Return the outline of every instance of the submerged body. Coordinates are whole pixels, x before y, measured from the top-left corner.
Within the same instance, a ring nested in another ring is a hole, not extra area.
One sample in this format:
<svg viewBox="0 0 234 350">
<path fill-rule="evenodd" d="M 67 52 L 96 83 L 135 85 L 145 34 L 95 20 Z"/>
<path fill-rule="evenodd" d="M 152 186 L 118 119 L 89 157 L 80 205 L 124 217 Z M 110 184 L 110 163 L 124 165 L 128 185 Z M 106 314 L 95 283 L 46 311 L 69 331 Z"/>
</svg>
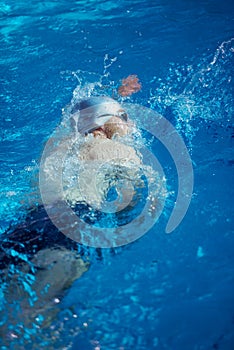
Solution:
<svg viewBox="0 0 234 350">
<path fill-rule="evenodd" d="M 23 339 L 25 332 L 34 328 L 41 329 L 48 329 L 60 310 L 59 300 L 64 296 L 66 291 L 76 279 L 80 278 L 89 268 L 89 264 L 86 259 L 84 252 L 77 253 L 77 244 L 66 237 L 56 228 L 50 220 L 43 206 L 38 206 L 30 211 L 24 221 L 1 236 L 0 255 L 2 304 L 0 310 L 0 344 L 6 346 L 10 349 L 10 344 L 14 338 Z M 30 345 L 32 339 L 28 339 Z M 23 341 L 27 344 L 27 340 Z"/>
</svg>

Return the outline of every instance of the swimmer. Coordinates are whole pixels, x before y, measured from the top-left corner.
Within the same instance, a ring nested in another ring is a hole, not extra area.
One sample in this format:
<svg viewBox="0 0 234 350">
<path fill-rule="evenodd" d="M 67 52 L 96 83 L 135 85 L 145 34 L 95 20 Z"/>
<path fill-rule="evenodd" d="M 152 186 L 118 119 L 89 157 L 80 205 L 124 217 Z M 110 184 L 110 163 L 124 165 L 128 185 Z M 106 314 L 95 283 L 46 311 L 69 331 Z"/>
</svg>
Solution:
<svg viewBox="0 0 234 350">
<path fill-rule="evenodd" d="M 107 96 L 95 96 L 80 101 L 72 106 L 71 115 L 71 122 L 73 126 L 73 136 L 78 135 L 78 142 L 74 144 L 74 137 L 62 140 L 57 148 L 53 148 L 41 165 L 48 188 L 47 204 L 54 206 L 61 200 L 65 200 L 75 207 L 80 203 L 87 203 L 97 209 L 102 209 L 111 186 L 116 186 L 116 181 L 127 179 L 137 187 L 142 187 L 142 182 L 139 178 L 139 169 L 142 164 L 141 156 L 130 143 L 125 142 L 134 127 L 126 112 L 117 101 Z M 2 235 L 0 248 L 1 276 L 3 284 L 7 287 L 3 290 L 5 302 L 1 312 L 3 312 L 2 319 L 7 318 L 0 328 L 0 334 L 6 338 L 6 345 L 12 340 L 7 332 L 7 324 L 14 327 L 16 337 L 23 337 L 23 329 L 16 326 L 20 322 L 26 327 L 31 328 L 32 324 L 37 323 L 37 315 L 43 316 L 39 327 L 47 327 L 53 320 L 59 310 L 57 303 L 74 281 L 82 276 L 89 268 L 86 249 L 77 251 L 77 243 L 62 234 L 53 224 L 47 214 L 43 205 L 39 205 L 38 207 L 31 209 L 23 222 Z M 68 182 L 66 187 L 62 193 L 58 192 L 58 184 L 61 179 L 57 177 L 60 160 L 69 141 L 71 145 L 71 151 L 75 151 L 71 158 L 74 163 L 74 172 L 79 175 L 79 185 Z M 118 90 L 120 95 L 127 96 L 140 90 L 140 85 L 136 76 L 130 76 L 123 81 L 123 88 Z M 126 186 L 122 192 L 122 199 L 112 211 L 117 212 L 126 207 L 132 194 L 131 187 Z M 93 178 L 95 171 L 104 163 L 104 171 L 100 170 L 97 177 Z M 17 300 L 19 301 L 18 310 L 13 306 Z M 99 255 L 100 250 L 96 250 Z"/>
<path fill-rule="evenodd" d="M 5 302 L 1 312 L 2 319 L 6 318 L 6 322 L 0 328 L 0 334 L 6 336 L 5 342 L 6 346 L 11 339 L 7 331 L 7 324 L 14 327 L 15 335 L 19 337 L 23 336 L 23 330 L 17 326 L 20 322 L 26 327 L 31 328 L 32 323 L 37 323 L 38 314 L 42 316 L 41 327 L 48 327 L 59 311 L 59 307 L 56 303 L 75 280 L 79 278 L 88 270 L 89 266 L 81 254 L 77 254 L 77 244 L 61 233 L 51 222 L 43 206 L 31 210 L 23 223 L 2 235 L 0 249 L 1 275 L 2 281 L 7 287 L 4 291 Z M 92 169 L 96 166 L 96 162 L 102 162 L 114 160 L 115 165 L 123 166 L 124 161 L 126 165 L 130 161 L 138 166 L 142 162 L 133 148 L 121 142 L 121 138 L 125 137 L 130 132 L 131 124 L 125 112 L 119 103 L 107 96 L 100 96 L 87 99 L 74 106 L 72 117 L 78 112 L 80 118 L 77 126 L 80 136 L 83 140 L 79 147 L 77 162 L 84 164 L 85 172 L 82 173 L 87 181 L 87 174 L 92 174 Z M 88 178 L 88 186 L 85 185 L 85 199 L 83 193 L 79 193 L 73 189 L 66 192 L 66 199 L 73 204 L 82 203 L 88 198 L 95 206 L 100 206 L 106 194 L 108 185 L 101 177 L 99 190 L 94 196 L 95 188 L 92 178 Z M 55 162 L 59 154 L 53 151 L 45 165 L 50 168 L 50 161 Z M 51 204 L 57 203 L 62 198 L 56 198 Z M 15 301 L 19 301 L 18 312 L 15 306 Z M 52 185 L 56 187 L 56 182 L 52 181 Z"/>
</svg>

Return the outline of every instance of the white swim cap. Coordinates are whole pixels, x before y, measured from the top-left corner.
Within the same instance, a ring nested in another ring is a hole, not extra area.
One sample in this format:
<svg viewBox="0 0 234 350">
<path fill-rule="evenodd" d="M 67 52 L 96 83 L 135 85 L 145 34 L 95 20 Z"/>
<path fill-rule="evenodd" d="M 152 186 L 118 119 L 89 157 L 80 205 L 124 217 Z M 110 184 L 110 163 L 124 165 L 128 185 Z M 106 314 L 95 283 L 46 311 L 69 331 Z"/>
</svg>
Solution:
<svg viewBox="0 0 234 350">
<path fill-rule="evenodd" d="M 106 96 L 95 96 L 81 101 L 74 105 L 71 112 L 74 114 L 79 113 L 78 124 L 77 122 L 78 130 L 81 134 L 86 134 L 91 132 L 103 125 L 108 121 L 111 117 L 116 116 L 120 118 L 125 121 L 127 121 L 127 113 L 123 110 L 121 106 L 118 102 L 111 98 Z"/>
</svg>

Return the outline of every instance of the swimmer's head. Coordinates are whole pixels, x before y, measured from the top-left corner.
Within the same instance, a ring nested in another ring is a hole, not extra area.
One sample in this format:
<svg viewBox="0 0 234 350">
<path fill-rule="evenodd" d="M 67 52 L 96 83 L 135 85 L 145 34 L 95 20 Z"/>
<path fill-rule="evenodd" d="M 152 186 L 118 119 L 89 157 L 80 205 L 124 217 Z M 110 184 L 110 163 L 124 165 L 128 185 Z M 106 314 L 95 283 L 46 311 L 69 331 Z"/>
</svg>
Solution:
<svg viewBox="0 0 234 350">
<path fill-rule="evenodd" d="M 101 128 L 106 124 L 108 125 L 107 130 L 109 133 L 109 135 L 113 134 L 115 129 L 117 133 L 119 128 L 119 134 L 123 135 L 127 133 L 127 131 L 123 133 L 124 125 L 127 129 L 127 123 L 128 117 L 126 113 L 118 102 L 111 98 L 106 96 L 97 96 L 95 97 L 91 97 L 87 99 L 81 101 L 74 106 L 72 110 L 73 115 L 78 113 L 78 121 L 77 126 L 80 133 L 85 135 Z"/>
</svg>

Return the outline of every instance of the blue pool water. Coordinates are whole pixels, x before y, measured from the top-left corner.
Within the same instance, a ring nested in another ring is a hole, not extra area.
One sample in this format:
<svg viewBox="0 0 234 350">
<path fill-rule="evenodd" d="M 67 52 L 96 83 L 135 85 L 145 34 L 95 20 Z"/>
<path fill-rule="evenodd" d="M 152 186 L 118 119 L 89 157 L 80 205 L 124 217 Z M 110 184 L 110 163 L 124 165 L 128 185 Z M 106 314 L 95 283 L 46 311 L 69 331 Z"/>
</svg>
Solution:
<svg viewBox="0 0 234 350">
<path fill-rule="evenodd" d="M 231 1 L 204 0 L 192 1 L 107 1 L 17 1 L 7 0 L 0 3 L 1 27 L 1 82 L 0 149 L 1 169 L 0 226 L 2 234 L 9 226 L 19 223 L 27 212 L 28 208 L 38 202 L 37 177 L 39 162 L 45 143 L 61 120 L 62 110 L 87 83 L 102 81 L 102 93 L 110 95 L 122 78 L 136 73 L 142 82 L 142 90 L 128 101 L 152 108 L 169 120 L 184 139 L 193 163 L 194 173 L 194 191 L 189 209 L 182 223 L 169 235 L 165 234 L 165 228 L 176 197 L 176 169 L 168 153 L 154 140 L 150 142 L 151 150 L 159 159 L 167 178 L 169 197 L 161 217 L 150 231 L 137 241 L 119 249 L 113 255 L 105 249 L 102 260 L 91 254 L 89 270 L 71 286 L 60 303 L 60 311 L 50 330 L 26 326 L 21 337 L 17 337 L 9 324 L 7 332 L 12 333 L 10 349 L 33 349 L 112 350 L 168 350 L 232 350 L 234 345 L 234 247 L 232 214 L 233 210 L 233 156 L 232 152 L 233 122 L 234 7 Z M 2 350 L 6 349 L 2 340 Z"/>
</svg>

